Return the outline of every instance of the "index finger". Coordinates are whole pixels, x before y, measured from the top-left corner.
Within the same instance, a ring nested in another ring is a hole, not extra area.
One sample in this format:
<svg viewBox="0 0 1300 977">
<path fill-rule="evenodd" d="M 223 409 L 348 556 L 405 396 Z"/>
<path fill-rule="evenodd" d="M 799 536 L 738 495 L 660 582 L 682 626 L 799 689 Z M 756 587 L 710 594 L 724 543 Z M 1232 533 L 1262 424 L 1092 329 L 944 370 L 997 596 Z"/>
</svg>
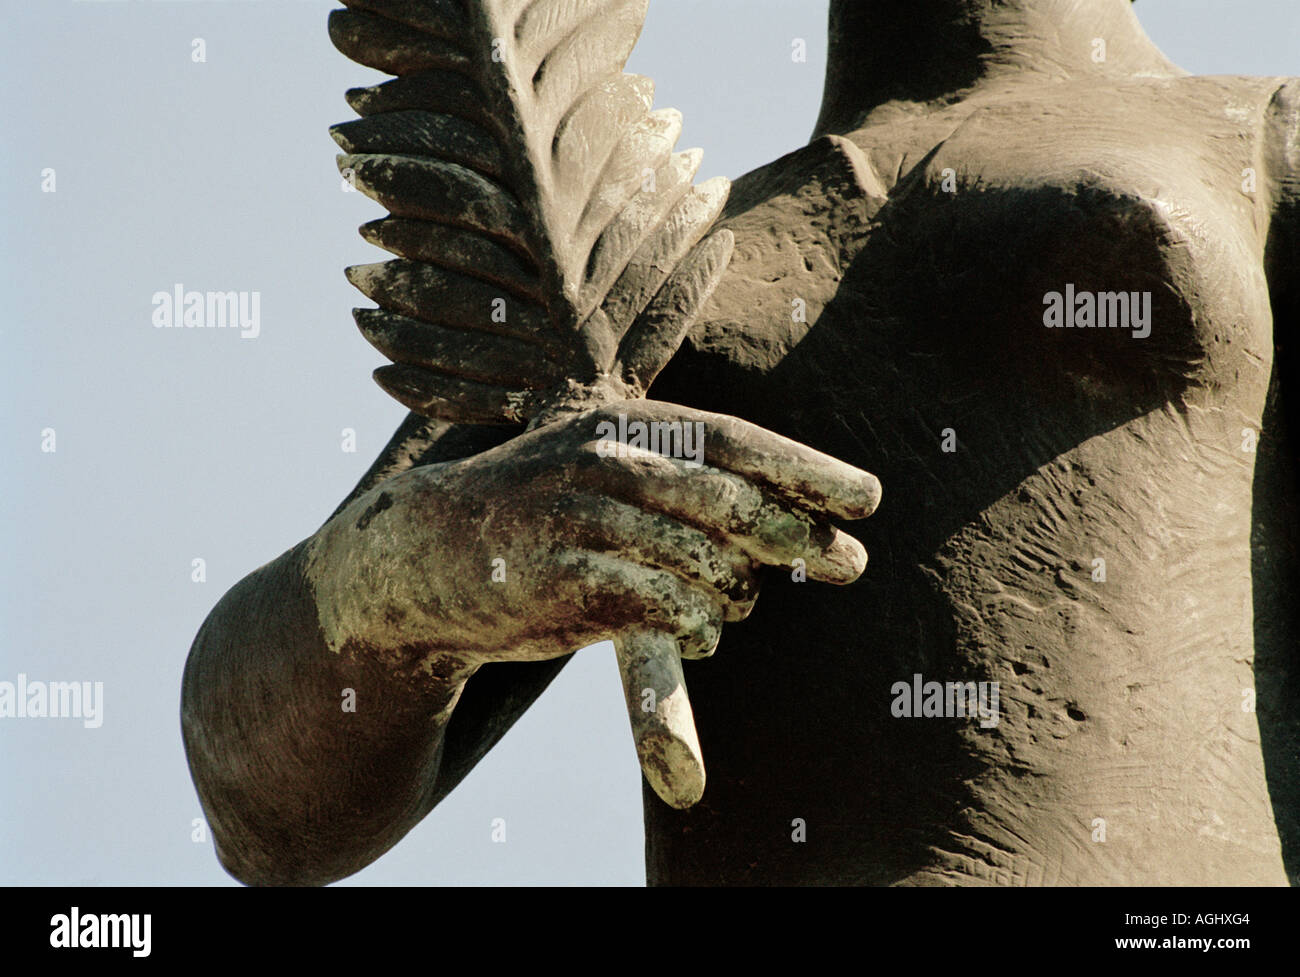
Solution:
<svg viewBox="0 0 1300 977">
<path fill-rule="evenodd" d="M 597 411 L 597 419 L 620 421 L 612 415 L 623 414 L 628 425 L 641 421 L 648 433 L 671 436 L 673 422 L 702 424 L 703 442 L 702 464 L 732 472 L 771 489 L 777 495 L 805 509 L 851 520 L 869 517 L 879 505 L 882 489 L 877 477 L 820 451 L 733 416 L 713 413 L 654 401 L 638 400 L 605 406 Z"/>
</svg>

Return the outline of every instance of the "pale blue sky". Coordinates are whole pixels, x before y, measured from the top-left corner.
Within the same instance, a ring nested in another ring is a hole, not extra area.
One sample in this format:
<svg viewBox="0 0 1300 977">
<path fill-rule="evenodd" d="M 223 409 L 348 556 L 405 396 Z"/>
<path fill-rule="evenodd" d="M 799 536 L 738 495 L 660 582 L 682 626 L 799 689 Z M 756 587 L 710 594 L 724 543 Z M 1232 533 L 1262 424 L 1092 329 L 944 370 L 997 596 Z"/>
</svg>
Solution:
<svg viewBox="0 0 1300 977">
<path fill-rule="evenodd" d="M 327 126 L 350 118 L 343 90 L 379 78 L 335 52 L 324 31 L 330 2 L 303 1 L 6 0 L 0 66 L 5 96 L 3 153 L 3 385 L 0 535 L 0 680 L 102 681 L 104 725 L 92 730 L 73 720 L 0 719 L 0 881 L 230 883 L 208 844 L 191 842 L 192 820 L 201 814 L 185 765 L 178 722 L 179 677 L 191 639 L 214 602 L 239 578 L 312 532 L 354 484 L 404 414 L 368 378 L 381 359 L 356 333 L 348 310 L 366 302 L 343 279 L 344 266 L 381 259 L 354 231 L 382 211 L 362 195 L 341 193 Z M 454 794 L 398 847 L 350 882 L 644 882 L 639 777 L 611 649 L 598 646 L 577 656 L 545 696 Z M 815 119 L 824 62 L 825 0 L 655 0 L 631 68 L 657 79 L 657 104 L 684 111 L 682 144 L 707 150 L 701 177 L 739 174 L 805 142 Z M 1293 0 L 1140 0 L 1136 8 L 1151 35 L 1179 65 L 1198 73 L 1300 75 L 1300 5 Z M 197 289 L 261 292 L 261 336 L 249 341 L 229 331 L 156 330 L 150 324 L 152 294 L 178 283 Z M 808 39 L 808 63 L 789 59 L 795 37 Z M 506 818 L 507 843 L 491 842 L 492 819 Z M 57 193 L 41 193 L 43 169 L 56 170 Z M 357 431 L 357 452 L 340 450 L 342 429 Z M 206 560 L 206 583 L 191 582 L 191 560 Z M 57 452 L 40 451 L 44 428 L 56 430 Z M 192 39 L 206 41 L 206 64 L 191 61 Z"/>
</svg>

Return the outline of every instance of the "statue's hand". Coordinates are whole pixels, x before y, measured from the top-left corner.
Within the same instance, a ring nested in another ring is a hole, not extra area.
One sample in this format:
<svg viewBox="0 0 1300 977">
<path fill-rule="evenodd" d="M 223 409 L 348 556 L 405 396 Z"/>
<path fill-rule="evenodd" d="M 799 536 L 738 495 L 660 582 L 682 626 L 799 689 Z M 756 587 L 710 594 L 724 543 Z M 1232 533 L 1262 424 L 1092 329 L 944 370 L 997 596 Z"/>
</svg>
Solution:
<svg viewBox="0 0 1300 977">
<path fill-rule="evenodd" d="M 859 542 L 830 525 L 830 517 L 857 519 L 872 513 L 881 491 L 876 477 L 737 418 L 637 399 L 566 415 L 473 458 L 411 470 L 363 495 L 324 528 L 316 541 L 316 566 L 344 581 L 371 579 L 383 584 L 347 594 L 318 581 L 318 600 L 326 633 L 382 651 L 416 647 L 471 669 L 486 661 L 550 659 L 631 630 L 658 632 L 676 639 L 684 657 L 706 657 L 717 647 L 723 621 L 745 618 L 758 595 L 757 565 L 803 566 L 811 579 L 843 584 L 858 578 L 867 556 Z M 689 434 L 652 452 L 607 439 L 653 429 Z"/>
</svg>

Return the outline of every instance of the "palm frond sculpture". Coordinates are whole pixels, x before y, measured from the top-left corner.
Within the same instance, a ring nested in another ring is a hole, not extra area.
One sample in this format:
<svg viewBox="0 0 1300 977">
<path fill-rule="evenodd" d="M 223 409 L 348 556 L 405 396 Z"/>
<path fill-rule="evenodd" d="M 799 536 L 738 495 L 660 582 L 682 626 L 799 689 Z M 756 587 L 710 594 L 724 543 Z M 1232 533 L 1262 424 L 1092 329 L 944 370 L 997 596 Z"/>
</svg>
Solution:
<svg viewBox="0 0 1300 977">
<path fill-rule="evenodd" d="M 346 96 L 360 118 L 330 130 L 344 152 L 338 166 L 357 188 L 383 205 L 390 215 L 362 226 L 363 237 L 398 257 L 348 269 L 350 281 L 379 307 L 354 312 L 364 337 L 393 362 L 374 374 L 380 385 L 409 409 L 426 417 L 467 424 L 539 424 L 556 413 L 643 395 L 672 356 L 727 266 L 734 243 L 729 231 L 708 234 L 725 202 L 730 186 L 723 178 L 692 186 L 702 155 L 697 151 L 674 153 L 682 118 L 672 110 L 652 110 L 653 82 L 622 71 L 643 26 L 649 0 L 344 0 L 346 8 L 330 15 L 330 37 L 348 58 L 397 77 Z M 649 633 L 615 636 L 633 730 L 645 775 L 662 799 L 679 808 L 695 803 L 703 791 L 705 773 L 673 639 Z"/>
</svg>

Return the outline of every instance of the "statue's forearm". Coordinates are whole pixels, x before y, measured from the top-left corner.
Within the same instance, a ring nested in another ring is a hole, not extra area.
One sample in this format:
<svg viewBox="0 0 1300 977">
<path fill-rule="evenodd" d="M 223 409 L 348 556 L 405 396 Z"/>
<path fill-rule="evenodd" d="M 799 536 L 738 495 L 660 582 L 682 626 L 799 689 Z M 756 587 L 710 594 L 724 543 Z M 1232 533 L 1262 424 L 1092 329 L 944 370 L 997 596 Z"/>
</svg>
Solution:
<svg viewBox="0 0 1300 977">
<path fill-rule="evenodd" d="M 237 878 L 250 883 L 313 883 L 344 877 L 378 857 L 448 794 L 555 676 L 564 660 L 486 665 L 470 685 L 459 638 L 489 641 L 482 628 L 447 611 L 467 576 L 450 563 L 455 556 L 463 568 L 477 533 L 441 524 L 452 518 L 427 470 L 419 476 L 410 469 L 471 456 L 505 439 L 498 429 L 434 429 L 414 416 L 405 422 L 358 487 L 314 536 L 246 577 L 225 595 L 204 623 L 191 649 L 183 683 L 182 722 L 188 760 L 223 863 Z"/>
<path fill-rule="evenodd" d="M 395 844 L 431 807 L 447 718 L 465 677 L 398 677 L 389 663 L 366 655 L 360 647 L 331 651 L 319 625 L 316 601 L 305 575 L 305 543 L 249 575 L 226 594 L 206 620 L 191 649 L 183 682 L 182 723 L 189 764 L 224 866 L 243 882 L 269 884 L 325 883 L 357 871 Z"/>
</svg>

